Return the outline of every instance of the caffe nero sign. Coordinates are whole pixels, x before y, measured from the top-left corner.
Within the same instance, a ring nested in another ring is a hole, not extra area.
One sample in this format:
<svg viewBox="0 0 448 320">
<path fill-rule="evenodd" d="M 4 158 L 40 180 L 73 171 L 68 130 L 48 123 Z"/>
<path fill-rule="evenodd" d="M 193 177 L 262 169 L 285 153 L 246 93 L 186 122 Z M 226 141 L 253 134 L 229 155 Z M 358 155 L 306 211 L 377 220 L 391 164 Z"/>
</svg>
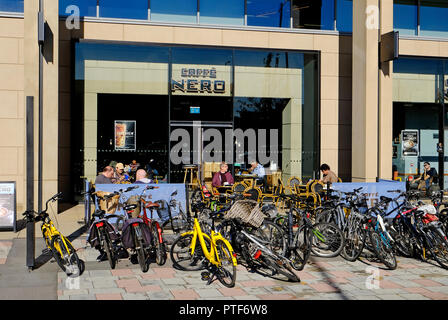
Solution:
<svg viewBox="0 0 448 320">
<path fill-rule="evenodd" d="M 230 73 L 225 71 L 221 72 L 214 67 L 206 68 L 194 67 L 188 66 L 190 67 L 179 67 L 177 68 L 173 67 L 173 76 L 171 82 L 171 90 L 173 94 L 188 94 L 225 95 L 227 88 L 227 82 L 224 78 Z"/>
</svg>

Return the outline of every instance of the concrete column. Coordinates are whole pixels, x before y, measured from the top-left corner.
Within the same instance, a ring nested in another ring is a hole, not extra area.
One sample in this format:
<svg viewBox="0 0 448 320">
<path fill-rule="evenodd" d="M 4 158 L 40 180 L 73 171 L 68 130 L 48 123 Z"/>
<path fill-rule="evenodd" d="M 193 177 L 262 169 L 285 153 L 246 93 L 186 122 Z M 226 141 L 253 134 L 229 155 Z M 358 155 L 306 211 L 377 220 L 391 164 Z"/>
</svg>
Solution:
<svg viewBox="0 0 448 320">
<path fill-rule="evenodd" d="M 58 54 L 58 24 L 59 22 L 58 1 L 50 0 L 43 0 L 44 12 L 44 19 L 47 23 L 46 41 L 45 45 L 43 65 L 43 154 L 42 183 L 43 189 L 42 196 L 44 201 L 54 194 L 58 191 L 57 179 L 58 165 Z M 25 96 L 34 96 L 35 120 L 35 198 L 37 200 L 38 149 L 39 105 L 39 49 L 37 37 L 37 26 L 39 6 L 39 0 L 33 1 L 25 1 L 24 8 L 24 56 L 25 66 L 24 70 L 25 88 Z"/>
<path fill-rule="evenodd" d="M 352 180 L 355 182 L 375 182 L 378 175 L 378 38 L 378 26 L 379 0 L 357 0 L 353 2 L 353 76 L 352 80 L 353 96 L 352 121 Z"/>
<path fill-rule="evenodd" d="M 387 62 L 381 64 L 379 72 L 379 157 L 379 177 L 382 179 L 392 179 L 392 157 L 393 121 L 393 62 Z M 380 34 L 385 34 L 393 31 L 393 0 L 380 0 Z"/>
<path fill-rule="evenodd" d="M 44 52 L 43 72 L 44 76 L 43 91 L 43 115 L 44 119 L 43 130 L 43 199 L 44 201 L 58 192 L 58 172 L 59 118 L 59 45 L 59 1 L 49 0 L 44 0 L 44 17 L 49 27 L 46 36 L 46 40 Z"/>
<path fill-rule="evenodd" d="M 38 144 L 38 110 L 39 92 L 38 88 L 39 78 L 39 49 L 37 37 L 38 33 L 37 28 L 37 14 L 39 10 L 39 1 L 24 1 L 24 101 L 23 106 L 26 106 L 25 101 L 27 96 L 33 96 L 34 98 L 34 150 L 34 182 L 34 189 L 35 209 L 37 209 L 37 176 L 38 168 L 37 164 Z M 26 134 L 24 134 L 24 140 L 23 145 L 26 146 Z M 28 173 L 25 169 L 25 181 Z M 26 151 L 25 154 L 25 162 L 26 164 Z M 24 208 L 24 203 L 21 204 Z M 23 112 L 26 114 L 24 108 Z"/>
</svg>

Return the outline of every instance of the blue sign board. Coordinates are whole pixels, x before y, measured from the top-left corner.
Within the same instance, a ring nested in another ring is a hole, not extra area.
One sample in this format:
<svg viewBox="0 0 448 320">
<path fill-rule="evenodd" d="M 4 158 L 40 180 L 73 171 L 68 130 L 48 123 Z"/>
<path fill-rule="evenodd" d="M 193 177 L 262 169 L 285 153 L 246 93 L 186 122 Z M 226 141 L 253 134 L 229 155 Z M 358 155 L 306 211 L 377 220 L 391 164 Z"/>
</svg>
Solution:
<svg viewBox="0 0 448 320">
<path fill-rule="evenodd" d="M 137 188 L 131 191 L 122 194 L 116 210 L 115 215 L 126 215 L 123 209 L 123 205 L 131 196 L 137 196 L 139 197 L 143 195 L 146 201 L 156 202 L 161 200 L 166 204 L 172 203 L 174 205 L 170 207 L 171 216 L 174 217 L 180 214 L 180 210 L 185 213 L 188 211 L 188 205 L 186 188 L 185 184 L 150 184 L 158 189 L 145 190 L 147 184 L 97 184 L 95 187 L 96 191 L 111 192 L 122 190 L 126 190 L 127 188 L 136 186 Z M 160 223 L 162 219 L 156 214 L 152 217 Z M 100 207 L 97 200 L 95 206 L 97 210 Z M 150 217 L 148 212 L 147 210 L 148 217 Z M 174 196 L 171 195 L 176 192 Z"/>
<path fill-rule="evenodd" d="M 353 192 L 354 189 L 363 188 L 360 192 L 366 195 L 369 208 L 375 206 L 380 200 L 380 196 L 385 196 L 391 198 L 395 198 L 400 194 L 395 192 L 387 192 L 394 190 L 399 190 L 402 192 L 406 191 L 406 182 L 401 182 L 385 180 L 381 180 L 376 183 L 336 183 L 332 184 L 332 189 L 344 192 Z M 393 202 L 389 204 L 388 212 L 389 212 L 395 209 L 397 205 Z M 398 214 L 398 209 L 391 214 L 386 218 L 393 218 Z M 399 205 L 402 203 L 404 199 L 401 198 L 397 200 Z"/>
<path fill-rule="evenodd" d="M 195 107 L 191 106 L 190 109 L 190 114 L 200 114 L 200 107 Z"/>
</svg>

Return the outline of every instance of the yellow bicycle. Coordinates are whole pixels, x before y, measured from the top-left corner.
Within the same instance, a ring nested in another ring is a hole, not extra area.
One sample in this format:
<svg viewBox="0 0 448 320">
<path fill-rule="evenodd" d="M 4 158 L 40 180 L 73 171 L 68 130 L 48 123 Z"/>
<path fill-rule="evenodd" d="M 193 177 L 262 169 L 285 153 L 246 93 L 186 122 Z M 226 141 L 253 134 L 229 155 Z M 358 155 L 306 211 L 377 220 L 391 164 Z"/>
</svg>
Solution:
<svg viewBox="0 0 448 320">
<path fill-rule="evenodd" d="M 81 266 L 82 268 L 81 262 L 73 246 L 70 241 L 57 230 L 47 212 L 49 202 L 55 202 L 62 198 L 62 193 L 58 193 L 48 200 L 46 201 L 45 210 L 38 213 L 31 211 L 26 211 L 23 215 L 31 222 L 35 222 L 42 221 L 41 229 L 44 240 L 48 249 L 51 253 L 62 270 L 69 276 L 79 276 L 82 271 Z"/>
<path fill-rule="evenodd" d="M 230 288 L 235 286 L 237 260 L 232 247 L 228 241 L 218 232 L 216 232 L 214 222 L 220 213 L 210 213 L 211 222 L 210 235 L 201 230 L 209 228 L 203 224 L 203 228 L 197 216 L 197 207 L 194 208 L 195 216 L 193 223 L 193 230 L 182 234 L 173 243 L 170 253 L 171 259 L 175 268 L 186 271 L 196 271 L 206 269 L 201 275 L 203 280 L 208 280 L 207 284 L 211 284 L 215 277 L 225 286 Z"/>
</svg>

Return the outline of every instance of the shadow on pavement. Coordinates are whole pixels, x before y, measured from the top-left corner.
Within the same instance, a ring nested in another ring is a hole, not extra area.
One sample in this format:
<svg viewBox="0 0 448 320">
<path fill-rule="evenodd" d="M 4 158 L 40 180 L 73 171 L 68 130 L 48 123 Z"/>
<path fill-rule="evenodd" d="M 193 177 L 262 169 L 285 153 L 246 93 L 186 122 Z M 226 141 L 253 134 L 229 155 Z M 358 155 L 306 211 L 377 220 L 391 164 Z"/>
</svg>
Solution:
<svg viewBox="0 0 448 320">
<path fill-rule="evenodd" d="M 313 266 L 318 269 L 319 269 L 319 272 L 323 275 L 325 282 L 335 289 L 337 294 L 341 296 L 343 300 L 350 300 L 350 298 L 346 296 L 337 283 L 333 281 L 332 277 L 328 276 L 327 270 L 320 266 L 319 265 L 320 261 L 316 260 L 316 258 L 312 256 L 310 256 L 309 261 L 313 263 Z"/>
</svg>

